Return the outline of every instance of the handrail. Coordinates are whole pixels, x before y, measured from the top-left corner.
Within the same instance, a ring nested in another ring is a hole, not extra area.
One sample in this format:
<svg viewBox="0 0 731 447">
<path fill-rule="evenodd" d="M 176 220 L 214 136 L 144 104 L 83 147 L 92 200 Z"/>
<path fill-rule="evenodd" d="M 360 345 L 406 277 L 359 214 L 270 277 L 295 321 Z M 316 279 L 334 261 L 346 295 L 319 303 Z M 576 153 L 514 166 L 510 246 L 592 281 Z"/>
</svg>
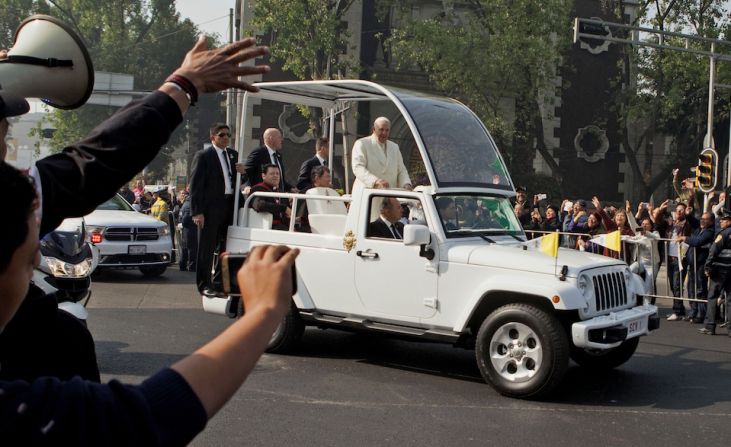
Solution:
<svg viewBox="0 0 731 447">
<path fill-rule="evenodd" d="M 329 200 L 347 203 L 352 201 L 352 197 L 348 196 L 331 196 L 316 194 L 290 193 L 278 192 L 272 192 L 256 191 L 247 196 L 244 203 L 243 209 L 249 209 L 251 202 L 254 197 L 267 197 L 293 199 L 291 215 L 296 216 L 297 211 L 298 199 Z M 295 219 L 290 218 L 290 226 L 288 231 L 293 232 L 294 230 Z M 238 217 L 238 213 L 235 212 L 233 226 L 239 226 Z M 248 214 L 244 212 L 244 221 L 242 226 L 248 226 Z"/>
</svg>

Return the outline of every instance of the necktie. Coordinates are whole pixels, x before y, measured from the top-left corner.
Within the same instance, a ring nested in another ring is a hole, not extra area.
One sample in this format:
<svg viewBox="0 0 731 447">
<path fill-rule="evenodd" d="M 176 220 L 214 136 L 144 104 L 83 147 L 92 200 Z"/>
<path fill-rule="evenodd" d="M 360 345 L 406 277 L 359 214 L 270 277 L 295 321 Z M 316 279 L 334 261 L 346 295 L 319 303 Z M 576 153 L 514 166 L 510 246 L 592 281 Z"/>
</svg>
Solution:
<svg viewBox="0 0 731 447">
<path fill-rule="evenodd" d="M 224 181 L 228 182 L 228 186 L 225 188 L 226 192 L 229 188 L 227 187 L 230 186 L 232 182 L 230 181 L 232 180 L 231 176 L 231 172 L 228 159 L 225 150 L 224 150 L 220 152 L 220 153 L 224 168 Z"/>
<path fill-rule="evenodd" d="M 391 224 L 391 227 L 390 227 L 395 239 L 401 239 L 401 235 L 400 234 L 396 228 L 394 224 Z"/>
<path fill-rule="evenodd" d="M 328 165 L 328 160 L 325 159 L 325 161 L 324 159 L 322 165 L 327 167 Z"/>
<path fill-rule="evenodd" d="M 273 164 L 274 164 L 278 167 L 280 172 L 280 176 L 279 191 L 285 192 L 284 189 L 284 171 L 282 167 L 282 165 L 280 161 L 281 155 L 279 152 L 275 152 L 272 154 Z"/>
</svg>

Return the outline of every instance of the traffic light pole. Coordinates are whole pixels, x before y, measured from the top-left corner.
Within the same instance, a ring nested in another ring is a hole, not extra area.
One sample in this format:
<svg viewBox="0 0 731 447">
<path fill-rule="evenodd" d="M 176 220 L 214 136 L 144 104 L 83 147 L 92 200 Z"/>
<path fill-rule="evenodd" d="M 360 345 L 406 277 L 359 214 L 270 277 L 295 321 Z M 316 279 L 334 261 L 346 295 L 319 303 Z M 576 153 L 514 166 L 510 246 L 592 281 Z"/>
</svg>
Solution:
<svg viewBox="0 0 731 447">
<path fill-rule="evenodd" d="M 713 137 L 714 92 L 716 87 L 730 87 L 728 86 L 715 84 L 716 61 L 731 61 L 731 55 L 720 53 L 716 51 L 717 46 L 731 49 L 731 41 L 718 40 L 693 35 L 634 26 L 619 23 L 607 22 L 600 20 L 576 17 L 574 21 L 574 43 L 582 39 L 606 41 L 666 50 L 679 51 L 709 57 L 710 62 L 707 129 L 708 147 L 715 148 Z M 665 43 L 665 39 L 669 37 L 683 40 L 684 46 L 673 45 Z M 731 141 L 729 147 L 729 165 L 727 175 L 727 186 L 731 187 Z M 656 41 L 639 40 L 642 33 L 656 37 Z M 690 47 L 692 43 L 709 46 L 708 50 Z M 628 32 L 631 34 L 631 38 L 614 37 Z"/>
</svg>

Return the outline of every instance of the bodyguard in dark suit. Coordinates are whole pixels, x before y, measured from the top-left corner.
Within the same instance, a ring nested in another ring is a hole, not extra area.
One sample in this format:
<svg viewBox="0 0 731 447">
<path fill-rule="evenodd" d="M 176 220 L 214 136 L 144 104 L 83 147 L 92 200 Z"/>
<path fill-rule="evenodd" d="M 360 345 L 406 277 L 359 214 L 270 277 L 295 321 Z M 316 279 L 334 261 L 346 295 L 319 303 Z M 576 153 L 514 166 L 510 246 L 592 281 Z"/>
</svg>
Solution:
<svg viewBox="0 0 731 447">
<path fill-rule="evenodd" d="M 316 155 L 305 161 L 301 166 L 298 179 L 297 190 L 304 191 L 312 187 L 311 173 L 314 168 L 318 166 L 328 166 L 329 150 L 329 140 L 326 138 L 318 138 L 316 142 Z"/>
<path fill-rule="evenodd" d="M 393 239 L 403 239 L 403 230 L 404 226 L 400 221 L 402 210 L 397 198 L 392 197 L 383 199 L 380 204 L 380 217 L 374 221 L 370 222 L 368 226 L 367 237 L 373 237 Z"/>
<path fill-rule="evenodd" d="M 192 220 L 200 230 L 196 266 L 196 279 L 199 290 L 211 288 L 211 272 L 213 255 L 219 243 L 225 240 L 226 229 L 232 222 L 234 198 L 234 172 L 243 172 L 243 165 L 235 163 L 238 158 L 237 152 L 227 147 L 231 136 L 230 129 L 227 125 L 219 123 L 210 128 L 211 145 L 196 153 L 192 166 L 190 188 Z"/>
<path fill-rule="evenodd" d="M 281 153 L 283 137 L 279 129 L 273 128 L 269 128 L 265 130 L 263 137 L 264 141 L 264 146 L 259 147 L 250 152 L 244 165 L 244 169 L 246 174 L 246 186 L 253 186 L 262 182 L 262 177 L 261 173 L 264 165 L 271 164 L 278 166 L 281 174 L 280 183 L 277 190 L 284 192 L 289 192 L 295 189 L 292 185 L 288 184 L 285 179 L 285 168 Z"/>
</svg>

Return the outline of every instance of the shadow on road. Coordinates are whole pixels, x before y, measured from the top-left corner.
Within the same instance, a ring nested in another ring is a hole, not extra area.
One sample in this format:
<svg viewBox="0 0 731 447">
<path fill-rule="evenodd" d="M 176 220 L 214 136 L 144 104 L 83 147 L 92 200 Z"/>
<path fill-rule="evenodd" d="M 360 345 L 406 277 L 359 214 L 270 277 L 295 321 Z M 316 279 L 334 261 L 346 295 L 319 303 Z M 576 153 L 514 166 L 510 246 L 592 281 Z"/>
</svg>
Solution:
<svg viewBox="0 0 731 447">
<path fill-rule="evenodd" d="M 149 376 L 155 373 L 164 367 L 169 366 L 185 357 L 185 354 L 172 354 L 145 352 L 131 352 L 125 351 L 129 346 L 128 344 L 119 342 L 101 341 L 96 343 L 97 360 L 100 368 L 100 373 L 118 376 L 130 375 L 133 376 Z"/>
<path fill-rule="evenodd" d="M 99 273 L 95 273 L 92 277 L 92 282 L 105 283 L 134 283 L 157 284 L 195 284 L 195 272 L 179 271 L 176 265 L 169 267 L 160 277 L 146 277 L 138 269 L 116 270 L 112 269 L 108 270 L 104 270 Z"/>
<path fill-rule="evenodd" d="M 579 367 L 572 362 L 561 384 L 544 402 L 566 405 L 612 407 L 650 407 L 657 410 L 691 410 L 731 402 L 731 387 L 718 385 L 727 383 L 731 369 L 731 340 L 718 336 L 710 341 L 719 346 L 685 347 L 678 342 L 650 338 L 642 340 L 639 350 L 629 362 L 614 370 L 598 372 Z M 343 359 L 405 371 L 471 382 L 483 382 L 472 351 L 439 344 L 413 342 L 378 336 L 309 329 L 303 338 L 301 346 L 294 355 L 306 357 Z"/>
</svg>

